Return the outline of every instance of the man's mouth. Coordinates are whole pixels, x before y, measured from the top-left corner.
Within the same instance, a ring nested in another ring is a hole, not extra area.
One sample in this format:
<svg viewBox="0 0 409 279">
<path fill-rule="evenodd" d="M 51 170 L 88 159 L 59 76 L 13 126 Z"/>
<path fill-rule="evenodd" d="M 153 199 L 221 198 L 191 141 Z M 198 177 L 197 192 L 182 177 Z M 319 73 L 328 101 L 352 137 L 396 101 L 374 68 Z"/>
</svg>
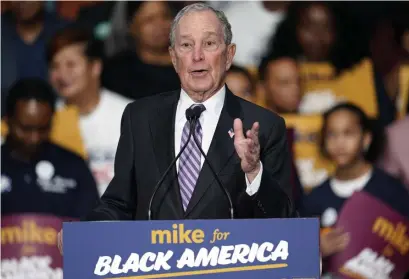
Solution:
<svg viewBox="0 0 409 279">
<path fill-rule="evenodd" d="M 58 84 L 58 86 L 62 89 L 64 89 L 70 87 L 71 83 L 62 81 L 61 80 Z"/>
<path fill-rule="evenodd" d="M 200 70 L 195 70 L 191 71 L 191 73 L 192 75 L 197 77 L 204 76 L 206 74 L 207 74 L 208 71 L 204 69 L 198 69 Z"/>
</svg>

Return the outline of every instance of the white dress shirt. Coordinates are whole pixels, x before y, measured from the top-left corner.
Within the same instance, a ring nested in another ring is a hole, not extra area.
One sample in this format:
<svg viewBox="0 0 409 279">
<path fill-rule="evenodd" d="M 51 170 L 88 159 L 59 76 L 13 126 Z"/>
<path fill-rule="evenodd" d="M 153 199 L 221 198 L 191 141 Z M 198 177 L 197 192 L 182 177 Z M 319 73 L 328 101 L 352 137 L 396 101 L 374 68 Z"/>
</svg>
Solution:
<svg viewBox="0 0 409 279">
<path fill-rule="evenodd" d="M 223 107 L 226 93 L 225 85 L 220 91 L 215 94 L 209 99 L 202 103 L 206 109 L 201 115 L 199 119 L 202 129 L 202 148 L 205 154 L 207 154 Z M 184 126 L 187 120 L 186 121 L 185 110 L 195 103 L 182 88 L 177 107 L 175 121 L 175 154 L 178 154 L 180 150 L 181 139 Z M 248 195 L 252 196 L 257 192 L 260 186 L 263 168 L 263 167 L 260 161 L 260 170 L 255 179 L 254 179 L 251 184 L 246 176 L 246 182 L 247 186 L 246 191 Z M 201 155 L 201 166 L 203 166 L 204 161 L 204 157 Z M 179 172 L 179 158 L 176 167 Z M 234 144 L 233 138 L 230 144 Z M 228 131 L 226 131 L 226 136 L 228 136 Z M 233 129 L 233 122 L 232 127 Z"/>
</svg>

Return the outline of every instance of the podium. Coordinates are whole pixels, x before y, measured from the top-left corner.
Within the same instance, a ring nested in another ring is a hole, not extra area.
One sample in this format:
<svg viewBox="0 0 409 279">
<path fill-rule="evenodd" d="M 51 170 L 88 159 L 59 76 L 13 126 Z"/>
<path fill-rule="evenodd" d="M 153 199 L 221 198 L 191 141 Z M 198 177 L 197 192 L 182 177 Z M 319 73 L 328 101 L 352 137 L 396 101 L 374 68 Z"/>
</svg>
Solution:
<svg viewBox="0 0 409 279">
<path fill-rule="evenodd" d="M 126 278 L 131 279 L 166 278 L 195 278 L 199 279 L 224 278 L 290 279 L 295 278 L 320 278 L 319 229 L 319 221 L 315 218 L 292 219 L 247 219 L 225 220 L 187 220 L 165 221 L 129 221 L 75 222 L 63 224 L 64 266 L 64 279 Z"/>
</svg>

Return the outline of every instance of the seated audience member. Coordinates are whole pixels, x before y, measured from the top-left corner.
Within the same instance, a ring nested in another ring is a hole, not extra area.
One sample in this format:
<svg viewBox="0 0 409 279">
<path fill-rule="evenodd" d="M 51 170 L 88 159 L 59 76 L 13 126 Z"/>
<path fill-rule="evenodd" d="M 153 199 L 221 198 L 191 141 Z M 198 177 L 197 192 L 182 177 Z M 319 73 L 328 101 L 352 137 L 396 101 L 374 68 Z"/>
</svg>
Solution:
<svg viewBox="0 0 409 279">
<path fill-rule="evenodd" d="M 47 81 L 47 64 L 44 58 L 45 54 L 46 43 L 56 31 L 65 25 L 65 22 L 54 15 L 45 11 L 45 1 L 10 1 L 11 9 L 1 16 L 1 65 L 3 70 L 1 72 L 1 83 L 2 95 L 6 93 L 9 87 L 16 81 L 22 78 L 29 77 L 39 77 Z"/>
<path fill-rule="evenodd" d="M 173 15 L 173 10 L 168 2 L 143 1 L 143 2 L 129 1 L 127 5 L 127 16 L 129 27 L 129 32 L 133 38 L 134 42 L 134 48 L 120 53 L 109 59 L 105 66 L 103 74 L 103 85 L 107 88 L 125 96 L 134 99 L 135 99 L 180 88 L 180 82 L 172 64 L 168 49 L 170 28 Z"/>
<path fill-rule="evenodd" d="M 80 130 L 91 169 L 97 182 L 100 195 L 104 192 L 114 173 L 114 159 L 120 134 L 120 126 L 122 114 L 129 100 L 113 92 L 101 87 L 100 77 L 103 65 L 102 64 L 103 49 L 101 41 L 93 39 L 92 34 L 82 28 L 71 26 L 60 31 L 52 38 L 47 51 L 47 57 L 50 67 L 49 76 L 50 82 L 61 98 L 60 106 L 73 105 L 79 110 L 79 121 L 78 126 Z"/>
<path fill-rule="evenodd" d="M 409 217 L 409 194 L 400 182 L 376 167 L 370 162 L 376 158 L 374 151 L 379 150 L 381 144 L 374 135 L 372 122 L 359 107 L 348 103 L 344 103 L 335 106 L 324 114 L 322 133 L 322 143 L 323 153 L 331 159 L 336 166 L 335 174 L 303 199 L 302 215 L 306 217 L 320 217 L 321 227 L 330 229 L 336 222 L 344 203 L 355 191 L 365 191 L 383 202 L 404 216 Z M 321 251 L 324 258 L 343 250 L 349 242 L 349 235 L 338 228 L 321 235 Z M 374 158 L 369 158 L 371 153 Z"/>
<path fill-rule="evenodd" d="M 232 65 L 227 73 L 226 82 L 229 88 L 235 95 L 240 97 L 249 101 L 253 101 L 254 96 L 256 87 L 254 79 L 249 72 L 249 71 L 242 67 L 234 65 Z"/>
<path fill-rule="evenodd" d="M 405 118 L 393 124 L 387 128 L 387 143 L 384 154 L 380 160 L 380 167 L 403 182 L 409 190 L 409 146 L 408 142 L 409 134 L 409 116 L 406 116 Z"/>
<path fill-rule="evenodd" d="M 25 213 L 42 213 L 62 217 L 66 217 L 78 219 L 85 214 L 94 206 L 98 199 L 98 193 L 94 179 L 85 161 L 78 156 L 49 141 L 49 134 L 55 108 L 55 95 L 51 87 L 43 80 L 36 78 L 27 78 L 19 81 L 12 87 L 7 98 L 6 120 L 9 128 L 9 133 L 5 142 L 1 147 L 2 154 L 1 159 L 1 205 L 2 215 Z"/>
<path fill-rule="evenodd" d="M 301 98 L 300 77 L 296 61 L 287 57 L 265 60 L 261 63 L 259 70 L 262 88 L 261 102 L 263 106 L 279 114 L 288 113 L 297 113 Z"/>
</svg>

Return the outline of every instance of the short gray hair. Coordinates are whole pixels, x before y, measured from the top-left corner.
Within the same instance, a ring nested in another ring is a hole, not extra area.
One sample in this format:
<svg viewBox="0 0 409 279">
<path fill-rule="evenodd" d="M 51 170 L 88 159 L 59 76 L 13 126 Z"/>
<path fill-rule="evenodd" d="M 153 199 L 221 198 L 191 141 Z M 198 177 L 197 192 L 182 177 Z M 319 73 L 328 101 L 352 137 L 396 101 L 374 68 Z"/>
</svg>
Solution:
<svg viewBox="0 0 409 279">
<path fill-rule="evenodd" d="M 230 45 L 232 41 L 232 33 L 231 26 L 226 16 L 223 11 L 220 11 L 214 8 L 207 4 L 203 3 L 195 3 L 185 7 L 180 11 L 178 13 L 174 19 L 171 26 L 170 37 L 170 44 L 173 48 L 175 44 L 175 37 L 176 29 L 182 17 L 188 13 L 192 12 L 209 11 L 207 10 L 213 11 L 219 20 L 222 25 L 223 33 L 224 37 L 224 41 L 226 45 Z"/>
</svg>

